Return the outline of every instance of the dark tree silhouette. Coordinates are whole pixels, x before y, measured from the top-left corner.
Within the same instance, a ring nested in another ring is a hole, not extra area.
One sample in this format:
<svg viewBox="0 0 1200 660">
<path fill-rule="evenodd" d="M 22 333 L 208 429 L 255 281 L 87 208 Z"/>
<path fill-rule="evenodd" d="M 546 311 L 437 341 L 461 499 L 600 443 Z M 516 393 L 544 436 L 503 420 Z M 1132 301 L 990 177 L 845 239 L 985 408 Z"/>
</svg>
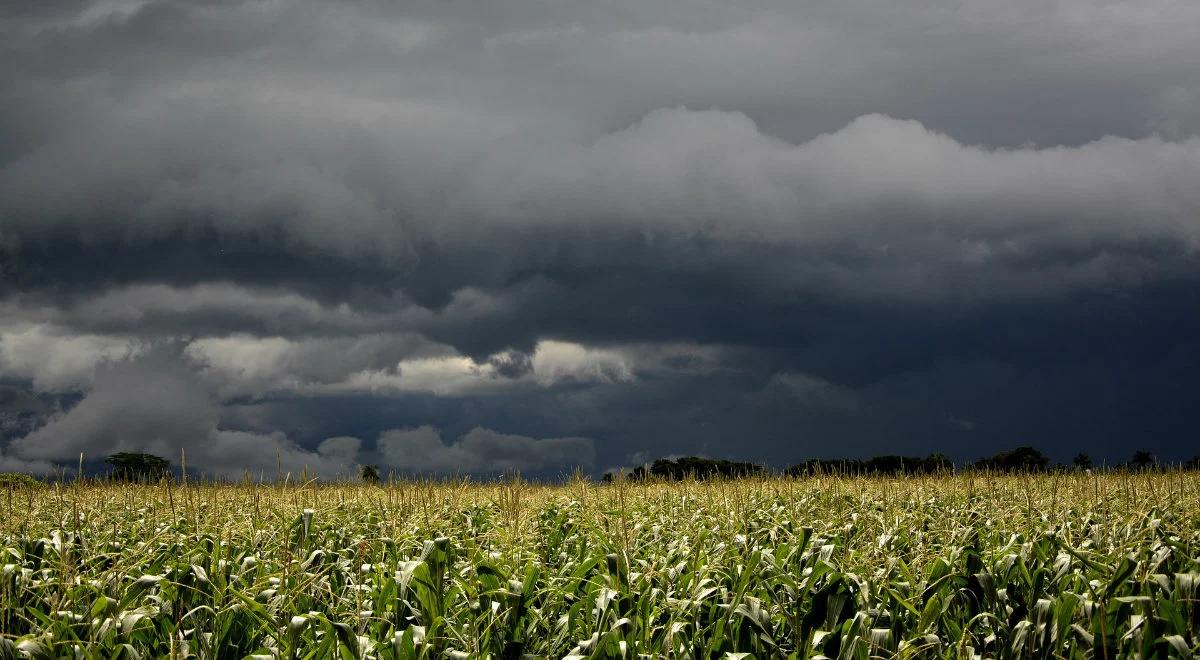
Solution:
<svg viewBox="0 0 1200 660">
<path fill-rule="evenodd" d="M 699 479 L 744 477 L 762 473 L 766 470 L 762 466 L 746 462 L 737 462 L 720 459 L 710 459 L 698 457 L 683 457 L 675 460 L 661 459 L 654 461 L 650 469 L 650 474 L 655 477 L 674 480 L 681 480 L 688 477 Z"/>
<path fill-rule="evenodd" d="M 921 471 L 929 473 L 936 473 L 940 472 L 953 471 L 954 467 L 953 461 L 947 456 L 941 453 L 934 453 L 923 459 L 921 466 Z"/>
<path fill-rule="evenodd" d="M 989 458 L 981 459 L 976 463 L 977 467 L 985 468 L 1005 472 L 1035 472 L 1044 470 L 1049 466 L 1049 461 L 1040 451 L 1028 446 L 1023 446 L 1011 450 L 1000 452 Z"/>
<path fill-rule="evenodd" d="M 953 461 L 943 454 L 936 453 L 924 458 L 892 455 L 876 456 L 869 459 L 810 459 L 802 463 L 788 467 L 784 472 L 787 476 L 802 476 L 819 474 L 864 475 L 907 475 L 932 474 L 952 470 L 954 466 Z"/>
<path fill-rule="evenodd" d="M 1151 452 L 1143 450 L 1135 451 L 1129 462 L 1131 467 L 1141 470 L 1147 469 L 1155 464 L 1156 460 L 1154 456 Z"/>
<path fill-rule="evenodd" d="M 714 479 L 731 479 L 766 474 L 766 468 L 759 464 L 690 456 L 676 459 L 658 459 L 648 466 L 638 466 L 624 477 L 633 480 L 644 480 L 652 478 L 677 481 L 687 478 L 694 478 L 699 480 Z M 617 476 L 612 473 L 607 473 L 601 478 L 606 482 L 612 482 Z"/>
<path fill-rule="evenodd" d="M 113 466 L 112 478 L 120 481 L 143 482 L 155 481 L 170 476 L 170 462 L 163 458 L 152 454 L 132 452 L 120 452 L 107 457 L 105 462 Z"/>
<path fill-rule="evenodd" d="M 374 465 L 362 465 L 360 468 L 360 477 L 365 483 L 372 484 L 379 484 L 380 478 L 378 467 Z"/>
<path fill-rule="evenodd" d="M 923 458 L 892 455 L 877 456 L 867 459 L 848 458 L 810 459 L 786 468 L 782 474 L 789 476 L 805 476 L 821 474 L 853 475 L 909 475 L 934 474 L 955 470 L 955 463 L 944 454 L 936 453 Z M 673 459 L 659 459 L 638 467 L 627 473 L 606 472 L 602 478 L 604 482 L 611 482 L 623 477 L 634 481 L 647 479 L 680 480 L 687 478 L 704 479 L 730 479 L 769 474 L 768 469 L 760 464 L 690 456 Z M 1003 472 L 1042 472 L 1051 468 L 1049 459 L 1038 450 L 1029 446 L 1020 446 L 976 461 L 974 467 Z M 1148 469 L 1157 465 L 1157 459 L 1149 451 L 1137 451 L 1126 465 L 1138 469 Z M 1072 463 L 1077 469 L 1091 469 L 1094 464 L 1090 455 L 1081 452 L 1074 457 Z M 1200 455 L 1182 464 L 1183 469 L 1200 469 Z"/>
</svg>

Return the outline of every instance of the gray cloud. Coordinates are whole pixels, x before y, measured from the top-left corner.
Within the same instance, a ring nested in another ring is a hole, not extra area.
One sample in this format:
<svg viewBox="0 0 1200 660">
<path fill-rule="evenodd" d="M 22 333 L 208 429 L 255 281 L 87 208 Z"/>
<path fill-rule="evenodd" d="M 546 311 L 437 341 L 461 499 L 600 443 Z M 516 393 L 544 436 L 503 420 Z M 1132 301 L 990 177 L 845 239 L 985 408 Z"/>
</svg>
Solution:
<svg viewBox="0 0 1200 660">
<path fill-rule="evenodd" d="M 86 396 L 69 410 L 50 416 L 41 426 L 11 441 L 0 459 L 0 468 L 47 472 L 53 463 L 83 458 L 93 462 L 119 451 L 147 451 L 181 462 L 185 457 L 194 469 L 225 477 L 273 475 L 276 470 L 327 476 L 352 476 L 358 464 L 371 459 L 382 461 L 384 467 L 404 472 L 492 474 L 521 469 L 541 474 L 554 469 L 589 468 L 596 457 L 591 439 L 574 437 L 538 439 L 476 427 L 451 444 L 443 444 L 437 430 L 429 426 L 383 431 L 372 454 L 364 453 L 361 439 L 343 435 L 322 439 L 312 450 L 303 448 L 281 431 L 224 428 L 220 397 L 175 346 L 153 346 L 140 355 L 100 364 Z M 14 392 L 13 397 L 29 396 Z"/>
<path fill-rule="evenodd" d="M 859 406 L 854 391 L 810 374 L 785 372 L 773 376 L 762 394 L 769 395 L 777 392 L 793 400 L 801 407 L 839 411 L 853 411 Z"/>
<path fill-rule="evenodd" d="M 93 386 L 79 403 L 28 434 L 12 441 L 7 448 L 6 457 L 35 466 L 78 459 L 81 453 L 86 461 L 96 461 L 119 451 L 148 451 L 181 463 L 185 452 L 192 465 L 215 475 L 239 477 L 245 469 L 256 475 L 262 471 L 274 471 L 277 464 L 295 474 L 306 468 L 314 474 L 351 474 L 356 463 L 358 446 L 338 439 L 323 441 L 313 452 L 299 447 L 280 432 L 265 434 L 218 428 L 220 413 L 218 401 L 172 347 L 163 346 L 131 359 L 112 362 L 98 368 Z"/>
<path fill-rule="evenodd" d="M 284 466 L 334 474 L 373 452 L 355 437 L 420 451 L 424 470 L 456 465 L 553 471 L 581 437 L 595 440 L 595 464 L 615 464 L 638 452 L 727 454 L 782 461 L 802 458 L 828 439 L 851 452 L 934 446 L 964 453 L 1011 442 L 1096 443 L 1115 453 L 1141 434 L 1179 454 L 1196 421 L 1179 391 L 1195 380 L 1200 223 L 1199 7 L 1175 0 L 1107 3 L 1085 0 L 974 5 L 948 1 L 700 2 L 621 0 L 604 8 L 521 0 L 485 10 L 455 3 L 95 1 L 0 5 L 0 383 L 25 397 L 61 397 L 61 407 L 2 418 L 3 460 L 40 465 L 131 447 L 192 456 L 224 474 Z M 975 425 L 969 447 L 958 419 Z"/>
<path fill-rule="evenodd" d="M 103 193 L 117 205 L 93 219 L 98 193 L 84 192 L 72 208 L 59 186 L 37 185 L 78 157 L 54 154 L 42 163 L 18 161 L 0 174 L 0 204 L 11 211 L 8 230 L 18 239 L 56 224 L 82 233 L 128 230 L 134 217 L 155 228 L 146 234 L 126 233 L 126 239 L 145 243 L 198 222 L 226 235 L 254 234 L 266 222 L 287 241 L 308 247 L 388 259 L 398 241 L 408 245 L 398 266 L 435 255 L 406 241 L 472 251 L 510 232 L 538 231 L 551 245 L 579 239 L 591 223 L 603 234 L 661 236 L 664 249 L 682 240 L 749 246 L 780 243 L 795 248 L 799 262 L 783 273 L 785 286 L 841 290 L 851 295 L 929 297 L 972 295 L 1039 295 L 1129 285 L 1177 273 L 1180 260 L 1147 259 L 1137 252 L 1143 245 L 1174 245 L 1184 255 L 1194 255 L 1200 232 L 1193 221 L 1200 202 L 1191 183 L 1200 177 L 1200 138 L 1171 143 L 1158 138 L 1107 138 L 1074 148 L 992 150 L 962 145 L 919 124 L 876 115 L 860 118 L 838 131 L 795 146 L 769 137 L 740 112 L 656 110 L 633 126 L 588 144 L 550 143 L 529 154 L 524 147 L 476 145 L 484 155 L 467 169 L 407 179 L 407 185 L 447 189 L 444 202 L 417 216 L 384 211 L 362 222 L 355 211 L 335 204 L 309 219 L 290 210 L 196 209 L 187 202 L 148 202 L 145 194 Z M 447 285 L 456 288 L 497 281 L 546 258 L 519 248 L 501 264 L 492 256 Z M 153 307 L 178 291 L 143 289 L 126 292 L 162 314 L 183 313 L 186 307 Z M 283 197 L 306 214 L 321 205 L 305 200 L 307 185 Z M 132 174 L 138 186 L 180 187 L 148 171 Z M 348 200 L 402 194 L 383 182 Z M 853 248 L 858 265 L 830 259 L 829 248 Z M 196 193 L 196 200 L 232 200 L 223 187 Z M 320 310 L 298 309 L 299 322 L 314 322 Z M 389 208 L 409 206 L 413 200 L 398 196 L 382 203 Z M 199 306 L 212 288 L 187 291 Z M 120 323 L 120 306 L 96 320 Z M 1064 250 L 1077 253 L 1071 260 L 1044 257 Z M 329 177 L 347 176 L 346 168 L 332 164 Z M 944 277 L 966 271 L 975 276 L 965 281 Z M 79 172 L 71 186 L 93 177 Z M 156 163 L 153 172 L 171 169 L 169 163 Z M 186 165 L 208 171 L 213 163 Z M 406 179 L 397 169 L 387 180 Z M 107 190 L 124 186 L 96 181 Z M 289 176 L 273 167 L 268 176 Z M 170 153 L 196 155 L 186 147 Z"/>
<path fill-rule="evenodd" d="M 486 123 L 545 127 L 544 131 L 610 130 L 656 108 L 680 105 L 746 107 L 772 132 L 800 141 L 863 114 L 879 111 L 952 127 L 954 135 L 972 143 L 1081 143 L 1108 133 L 1129 135 L 1171 121 L 1187 126 L 1196 116 L 1183 99 L 1196 88 L 1195 6 L 1173 0 L 1112 5 L 1086 0 L 1063 0 L 1049 4 L 1026 0 L 991 6 L 924 0 L 900 8 L 873 0 L 825 4 L 809 2 L 629 2 L 598 10 L 574 3 L 551 8 L 536 2 L 513 2 L 494 12 L 466 6 L 290 3 L 96 3 L 58 6 L 54 11 L 7 12 L 4 35 L 23 79 L 84 80 L 91 87 L 65 91 L 96 103 L 167 87 L 186 100 L 241 88 L 255 93 L 283 115 L 300 116 L 326 109 L 332 96 L 346 112 L 366 121 L 383 113 L 385 103 L 459 111 L 485 107 Z M 122 75 L 93 81 L 98 61 Z"/>
<path fill-rule="evenodd" d="M 565 475 L 574 467 L 590 468 L 595 460 L 595 451 L 591 440 L 584 438 L 551 438 L 539 439 L 517 435 L 505 434 L 479 427 L 472 429 L 452 443 L 444 442 L 439 431 L 429 425 L 416 428 L 390 430 L 380 435 L 377 441 L 377 450 L 385 463 L 407 473 L 492 474 L 521 470 L 542 472 L 558 468 Z"/>
<path fill-rule="evenodd" d="M 0 324 L 0 378 L 4 377 L 30 381 L 35 389 L 42 391 L 78 391 L 91 383 L 96 366 L 110 360 L 126 357 L 139 351 L 137 344 L 128 337 L 75 333 L 49 324 L 18 323 L 13 325 Z"/>
<path fill-rule="evenodd" d="M 1088 2 L 1063 2 L 1053 8 L 1027 3 L 986 10 L 926 1 L 901 13 L 876 3 L 846 3 L 837 9 L 798 4 L 679 7 L 669 1 L 600 17 L 586 10 L 515 5 L 498 17 L 439 10 L 396 13 L 371 4 L 264 6 L 259 3 L 90 5 L 71 13 L 13 17 L 6 31 L 15 60 L 7 108 L 53 108 L 37 146 L 11 150 L 0 173 L 0 207 L 6 210 L 6 233 L 23 242 L 62 233 L 102 244 L 115 238 L 144 245 L 181 233 L 278 238 L 282 249 L 377 259 L 400 271 L 424 268 L 430 242 L 452 252 L 493 244 L 497 236 L 529 226 L 577 235 L 581 225 L 645 234 L 813 245 L 853 243 L 866 263 L 855 268 L 806 254 L 787 283 L 891 295 L 940 293 L 939 278 L 967 269 L 975 273 L 971 291 L 1029 291 L 1048 276 L 1071 289 L 1158 276 L 1168 266 L 1113 253 L 1113 246 L 1168 240 L 1195 249 L 1195 180 L 1200 172 L 1191 119 L 1178 115 L 1199 82 L 1188 62 L 1196 58 L 1183 5 L 1108 13 Z M 986 133 L 1007 120 L 974 99 L 981 85 L 1016 116 L 1007 131 L 1058 128 L 1059 140 L 1026 135 L 998 140 Z M 1030 273 L 1008 264 L 1066 246 L 1089 252 L 1090 259 Z M 1073 104 L 1045 103 L 1024 111 L 1013 103 L 1042 88 L 1076 92 L 1089 111 L 1061 118 Z M 538 263 L 540 254 L 509 256 L 501 278 Z M 1077 128 L 1110 106 L 1128 116 Z M 470 275 L 484 280 L 503 267 L 489 260 Z M 1132 108 L 1115 100 L 1156 97 L 1163 102 Z M 1159 124 L 1174 126 L 1165 140 L 1148 135 Z M 1047 116 L 1017 123 L 1023 111 Z"/>
</svg>

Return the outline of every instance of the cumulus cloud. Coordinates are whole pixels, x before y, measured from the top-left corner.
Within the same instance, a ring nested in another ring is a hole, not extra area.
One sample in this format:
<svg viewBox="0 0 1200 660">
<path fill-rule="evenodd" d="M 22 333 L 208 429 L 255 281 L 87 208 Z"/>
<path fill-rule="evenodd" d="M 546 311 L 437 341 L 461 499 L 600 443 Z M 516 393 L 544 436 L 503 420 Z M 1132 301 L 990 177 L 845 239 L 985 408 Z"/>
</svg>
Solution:
<svg viewBox="0 0 1200 660">
<path fill-rule="evenodd" d="M 294 477 L 304 473 L 315 476 L 353 478 L 359 459 L 360 439 L 345 437 L 330 438 L 319 442 L 313 451 L 300 447 L 280 431 L 266 434 L 243 431 L 218 430 L 208 435 L 208 441 L 192 460 L 202 468 L 226 477 L 236 477 L 248 472 L 253 477 L 272 476 L 276 468 Z"/>
<path fill-rule="evenodd" d="M 574 343 L 548 340 L 539 343 L 531 358 L 532 371 L 535 379 L 544 386 L 565 381 L 628 381 L 634 379 L 634 366 L 631 360 L 618 351 L 602 349 L 591 349 Z"/>
<path fill-rule="evenodd" d="M 295 340 L 277 336 L 257 337 L 242 335 L 202 338 L 188 343 L 183 352 L 217 383 L 224 397 L 290 393 L 305 395 L 371 393 L 383 395 L 422 392 L 445 396 L 482 395 L 522 386 L 552 387 L 569 384 L 632 383 L 639 373 L 712 368 L 717 350 L 700 346 L 639 344 L 601 348 L 557 340 L 540 340 L 530 353 L 508 349 L 479 360 L 460 354 L 450 346 L 433 343 L 415 334 L 401 334 Z"/>
<path fill-rule="evenodd" d="M 11 443 L 10 450 L 20 456 L 41 459 L 66 459 L 84 453 L 91 456 L 102 456 L 113 452 L 142 449 L 174 455 L 178 447 L 196 446 L 204 440 L 214 424 L 217 413 L 216 405 L 203 385 L 167 350 L 161 349 L 141 357 L 106 365 L 97 372 L 94 386 L 80 403 L 30 434 Z"/>
<path fill-rule="evenodd" d="M 184 451 L 190 464 L 215 475 L 240 476 L 245 469 L 255 473 L 275 469 L 277 459 L 284 470 L 298 473 L 305 468 L 315 474 L 350 474 L 356 462 L 357 445 L 344 439 L 331 439 L 320 444 L 315 451 L 302 449 L 280 432 L 265 434 L 219 428 L 220 408 L 211 391 L 181 358 L 174 347 L 162 346 L 136 357 L 107 364 L 97 370 L 94 385 L 77 405 L 50 419 L 44 425 L 8 444 L 6 458 L 42 466 L 74 459 L 96 460 L 120 451 L 144 451 L 181 462 Z"/>
<path fill-rule="evenodd" d="M 595 450 L 591 439 L 575 437 L 539 439 L 525 436 L 500 433 L 489 429 L 476 427 L 452 442 L 444 442 L 440 432 L 429 425 L 415 428 L 391 430 L 381 434 L 377 441 L 377 450 L 383 462 L 406 473 L 491 474 L 517 470 L 532 471 L 545 471 L 557 468 L 565 473 L 575 467 L 590 468 L 595 459 Z"/>
<path fill-rule="evenodd" d="M 356 466 L 366 458 L 361 440 L 347 435 L 321 440 L 313 449 L 304 449 L 282 432 L 223 428 L 221 410 L 222 403 L 211 382 L 205 380 L 179 346 L 161 345 L 137 355 L 99 365 L 94 383 L 80 402 L 66 411 L 52 415 L 43 425 L 12 441 L 0 458 L 0 466 L 27 471 L 50 471 L 52 464 L 76 460 L 81 454 L 91 462 L 120 451 L 144 451 L 182 462 L 183 456 L 195 470 L 224 477 L 275 475 L 275 470 L 326 476 L 353 475 Z M 590 467 L 596 456 L 591 439 L 572 437 L 539 439 L 501 433 L 478 426 L 452 443 L 443 443 L 437 430 L 428 426 L 413 429 L 389 430 L 379 436 L 374 454 L 385 466 L 406 472 L 483 474 L 517 470 L 539 472 L 576 466 Z M 430 388 L 440 387 L 444 374 L 422 375 Z"/>
<path fill-rule="evenodd" d="M 36 389 L 44 391 L 80 390 L 91 383 L 95 369 L 105 362 L 130 356 L 140 350 L 135 341 L 126 337 L 64 332 L 50 324 L 30 324 L 8 325 L 0 324 L 0 378 L 29 380 Z"/>
<path fill-rule="evenodd" d="M 404 372 L 404 365 L 454 362 L 453 349 L 429 341 L 414 333 L 383 333 L 341 337 L 291 338 L 279 336 L 260 337 L 244 334 L 199 338 L 188 343 L 183 352 L 218 384 L 223 396 L 246 396 L 289 392 L 300 393 L 351 388 L 349 381 L 365 373 L 377 373 L 396 376 Z M 412 389 L 418 389 L 420 384 L 413 382 Z"/>
</svg>

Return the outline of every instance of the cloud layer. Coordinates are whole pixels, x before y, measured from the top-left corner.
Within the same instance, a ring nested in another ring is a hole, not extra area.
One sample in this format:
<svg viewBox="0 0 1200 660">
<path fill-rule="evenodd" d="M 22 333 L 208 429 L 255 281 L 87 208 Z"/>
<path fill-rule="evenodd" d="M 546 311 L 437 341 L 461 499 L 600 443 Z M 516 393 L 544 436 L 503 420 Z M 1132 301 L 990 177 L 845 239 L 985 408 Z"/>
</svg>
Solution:
<svg viewBox="0 0 1200 660">
<path fill-rule="evenodd" d="M 649 455 L 702 452 L 785 464 L 814 454 L 942 451 L 964 460 L 1015 443 L 1039 443 L 1060 459 L 1085 446 L 1116 461 L 1136 447 L 1184 458 L 1197 420 L 1188 399 L 1200 361 L 1200 110 L 1199 8 L 1178 0 L 877 3 L 621 1 L 604 9 L 520 0 L 486 11 L 452 4 L 106 1 L 0 6 L 0 283 L 0 386 L 13 393 L 0 410 L 0 460 L 39 468 L 132 447 L 178 455 L 223 474 L 284 468 L 334 474 L 371 460 L 397 469 L 560 472 L 573 462 L 593 469 Z"/>
</svg>

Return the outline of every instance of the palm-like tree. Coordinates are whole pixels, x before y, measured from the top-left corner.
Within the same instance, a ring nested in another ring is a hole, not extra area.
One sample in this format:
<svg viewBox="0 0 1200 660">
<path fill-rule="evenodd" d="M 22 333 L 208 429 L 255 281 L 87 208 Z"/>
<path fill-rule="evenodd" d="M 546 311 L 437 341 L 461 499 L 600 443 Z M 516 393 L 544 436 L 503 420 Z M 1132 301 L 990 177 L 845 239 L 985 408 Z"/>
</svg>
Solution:
<svg viewBox="0 0 1200 660">
<path fill-rule="evenodd" d="M 369 484 L 376 484 L 380 482 L 380 477 L 378 467 L 374 465 L 362 465 L 360 468 L 360 478 L 365 482 Z"/>
<path fill-rule="evenodd" d="M 149 482 L 158 480 L 170 476 L 170 464 L 168 460 L 152 454 L 133 452 L 120 452 L 107 457 L 105 462 L 113 466 L 112 478 L 122 481 Z"/>
</svg>

